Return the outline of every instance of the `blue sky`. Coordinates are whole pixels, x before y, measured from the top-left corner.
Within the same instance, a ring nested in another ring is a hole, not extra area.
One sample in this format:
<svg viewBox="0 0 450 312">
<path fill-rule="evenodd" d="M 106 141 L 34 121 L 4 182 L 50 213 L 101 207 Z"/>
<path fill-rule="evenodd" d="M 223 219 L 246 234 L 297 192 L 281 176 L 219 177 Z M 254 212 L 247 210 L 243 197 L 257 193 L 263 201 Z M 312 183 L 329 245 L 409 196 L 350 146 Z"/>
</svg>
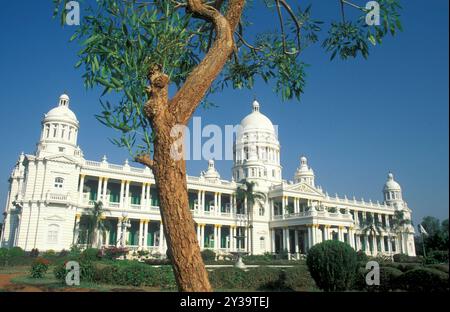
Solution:
<svg viewBox="0 0 450 312">
<path fill-rule="evenodd" d="M 261 104 L 261 111 L 279 126 L 279 138 L 282 146 L 281 157 L 284 178 L 291 181 L 301 155 L 306 155 L 316 174 L 316 182 L 331 194 L 375 200 L 382 200 L 382 189 L 388 171 L 392 170 L 404 190 L 404 197 L 412 209 L 416 224 L 424 215 L 433 215 L 441 219 L 448 218 L 449 197 L 448 110 L 449 93 L 448 88 L 448 1 L 437 0 L 425 6 L 422 0 L 403 1 L 404 9 L 402 19 L 404 31 L 394 38 L 386 38 L 382 46 L 374 47 L 368 60 L 330 61 L 319 45 L 309 48 L 302 57 L 309 64 L 306 89 L 301 101 L 282 102 L 273 92 L 270 86 L 258 82 L 253 90 L 226 90 L 212 98 L 219 107 L 207 110 L 199 109 L 194 116 L 202 116 L 202 124 L 237 124 L 251 109 L 254 94 Z M 8 177 L 20 152 L 33 153 L 40 134 L 40 123 L 44 113 L 56 105 L 60 94 L 66 90 L 71 98 L 71 106 L 80 121 L 79 143 L 87 159 L 98 160 L 106 153 L 110 162 L 121 163 L 128 157 L 127 152 L 111 145 L 107 138 L 116 136 L 114 132 L 100 124 L 93 116 L 100 111 L 99 90 L 85 90 L 81 78 L 82 72 L 73 68 L 76 61 L 77 45 L 67 43 L 73 29 L 60 27 L 57 21 L 51 19 L 52 8 L 51 1 L 4 1 L 0 11 L 1 49 L 0 54 L 0 128 L 2 147 L 0 151 L 0 199 L 2 206 L 6 199 Z M 327 21 L 338 18 L 337 1 L 317 1 L 313 1 L 312 11 L 316 18 Z M 252 14 L 255 29 L 263 29 L 269 25 L 276 25 L 273 14 L 264 10 L 258 1 Z M 188 175 L 198 175 L 206 166 L 206 161 L 188 161 Z M 218 161 L 216 165 L 223 178 L 231 178 L 231 161 Z"/>
</svg>

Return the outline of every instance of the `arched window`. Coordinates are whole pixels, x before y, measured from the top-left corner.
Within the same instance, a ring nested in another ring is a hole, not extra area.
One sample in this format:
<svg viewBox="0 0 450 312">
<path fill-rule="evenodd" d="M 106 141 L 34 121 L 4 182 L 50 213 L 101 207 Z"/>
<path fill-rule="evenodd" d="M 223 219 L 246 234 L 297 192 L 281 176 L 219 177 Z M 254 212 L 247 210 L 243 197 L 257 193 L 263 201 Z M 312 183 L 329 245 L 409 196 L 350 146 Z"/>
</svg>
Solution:
<svg viewBox="0 0 450 312">
<path fill-rule="evenodd" d="M 265 214 L 265 210 L 263 205 L 260 205 L 259 210 L 259 216 L 264 216 Z"/>
<path fill-rule="evenodd" d="M 47 240 L 49 244 L 56 244 L 58 243 L 59 225 L 53 224 L 52 224 L 48 226 Z"/>
<path fill-rule="evenodd" d="M 260 249 L 265 250 L 265 239 L 264 237 L 260 237 Z"/>
<path fill-rule="evenodd" d="M 63 187 L 64 179 L 60 177 L 56 177 L 54 183 L 54 187 L 57 188 L 61 188 Z"/>
</svg>

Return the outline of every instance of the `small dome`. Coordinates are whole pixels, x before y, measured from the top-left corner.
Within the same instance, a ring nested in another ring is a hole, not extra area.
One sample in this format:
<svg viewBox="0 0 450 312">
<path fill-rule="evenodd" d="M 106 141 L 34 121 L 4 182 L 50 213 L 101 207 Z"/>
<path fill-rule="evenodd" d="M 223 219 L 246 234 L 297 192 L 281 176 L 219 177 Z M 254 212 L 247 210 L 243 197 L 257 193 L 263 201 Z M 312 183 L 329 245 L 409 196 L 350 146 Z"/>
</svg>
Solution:
<svg viewBox="0 0 450 312">
<path fill-rule="evenodd" d="M 388 179 L 386 183 L 385 182 L 384 190 L 397 191 L 401 191 L 401 187 L 400 187 L 399 183 L 397 183 L 394 179 L 394 175 L 390 172 L 388 175 Z"/>
<path fill-rule="evenodd" d="M 58 106 L 52 109 L 45 115 L 44 122 L 49 119 L 61 121 L 67 121 L 71 122 L 78 123 L 77 117 L 73 111 L 69 109 L 69 102 L 70 100 L 68 95 L 66 94 L 62 94 L 59 99 L 59 101 Z"/>
<path fill-rule="evenodd" d="M 260 104 L 255 100 L 252 105 L 253 109 L 253 111 L 243 119 L 242 118 L 241 124 L 240 124 L 243 129 L 243 131 L 252 130 L 261 130 L 270 132 L 274 133 L 275 131 L 274 127 L 270 119 L 260 112 Z"/>
</svg>

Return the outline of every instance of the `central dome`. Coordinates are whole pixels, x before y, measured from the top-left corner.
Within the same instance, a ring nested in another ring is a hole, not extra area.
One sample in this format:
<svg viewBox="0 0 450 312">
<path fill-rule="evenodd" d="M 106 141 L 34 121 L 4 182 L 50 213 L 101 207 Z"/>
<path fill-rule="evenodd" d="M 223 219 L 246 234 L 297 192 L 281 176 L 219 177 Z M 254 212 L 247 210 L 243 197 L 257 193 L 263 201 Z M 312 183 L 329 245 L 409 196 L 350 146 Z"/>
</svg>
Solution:
<svg viewBox="0 0 450 312">
<path fill-rule="evenodd" d="M 264 115 L 265 114 L 260 113 L 259 108 L 260 107 L 259 103 L 255 100 L 253 103 L 253 112 L 248 115 L 241 121 L 241 125 L 244 131 L 251 130 L 259 130 L 271 132 L 275 132 L 274 127 L 272 123 L 269 118 Z"/>
<path fill-rule="evenodd" d="M 50 121 L 50 120 L 71 122 L 77 124 L 78 122 L 77 118 L 75 114 L 69 107 L 69 97 L 65 94 L 64 94 L 60 96 L 60 97 L 58 106 L 52 109 L 45 115 L 44 122 L 46 121 Z"/>
</svg>

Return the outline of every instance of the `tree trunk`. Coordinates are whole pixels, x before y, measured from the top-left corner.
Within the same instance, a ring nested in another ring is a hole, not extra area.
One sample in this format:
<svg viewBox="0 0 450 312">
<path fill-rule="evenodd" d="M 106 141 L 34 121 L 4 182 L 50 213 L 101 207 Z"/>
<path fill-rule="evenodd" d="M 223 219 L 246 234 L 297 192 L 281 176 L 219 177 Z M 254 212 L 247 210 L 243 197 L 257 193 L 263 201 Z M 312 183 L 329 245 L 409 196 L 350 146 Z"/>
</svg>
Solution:
<svg viewBox="0 0 450 312">
<path fill-rule="evenodd" d="M 154 140 L 154 154 L 152 160 L 149 154 L 145 154 L 135 157 L 137 161 L 151 168 L 154 174 L 160 200 L 160 209 L 165 235 L 179 291 L 211 291 L 208 275 L 202 259 L 194 225 L 194 221 L 189 208 L 186 175 L 186 166 L 184 158 L 175 158 L 173 152 L 180 153 L 180 145 L 184 140 L 171 135 L 175 126 L 186 125 L 200 102 L 207 92 L 214 80 L 223 68 L 234 48 L 233 33 L 239 21 L 244 5 L 244 0 L 230 0 L 225 17 L 217 9 L 204 3 L 200 0 L 187 0 L 187 9 L 199 17 L 213 24 L 216 34 L 214 43 L 203 59 L 191 73 L 182 86 L 171 100 L 168 99 L 168 91 L 169 77 L 162 72 L 162 66 L 155 65 L 149 72 L 149 77 L 150 84 L 147 90 L 148 100 L 144 107 L 144 113 L 150 123 L 155 135 Z"/>
<path fill-rule="evenodd" d="M 177 284 L 180 291 L 211 291 L 211 288 L 201 254 L 193 219 L 189 208 L 186 175 L 186 168 L 184 160 L 174 160 L 170 153 L 174 138 L 169 137 L 171 128 L 166 126 L 157 127 L 153 170 L 159 194 L 161 213 L 165 236 L 168 243 L 169 255 L 172 261 Z"/>
</svg>

